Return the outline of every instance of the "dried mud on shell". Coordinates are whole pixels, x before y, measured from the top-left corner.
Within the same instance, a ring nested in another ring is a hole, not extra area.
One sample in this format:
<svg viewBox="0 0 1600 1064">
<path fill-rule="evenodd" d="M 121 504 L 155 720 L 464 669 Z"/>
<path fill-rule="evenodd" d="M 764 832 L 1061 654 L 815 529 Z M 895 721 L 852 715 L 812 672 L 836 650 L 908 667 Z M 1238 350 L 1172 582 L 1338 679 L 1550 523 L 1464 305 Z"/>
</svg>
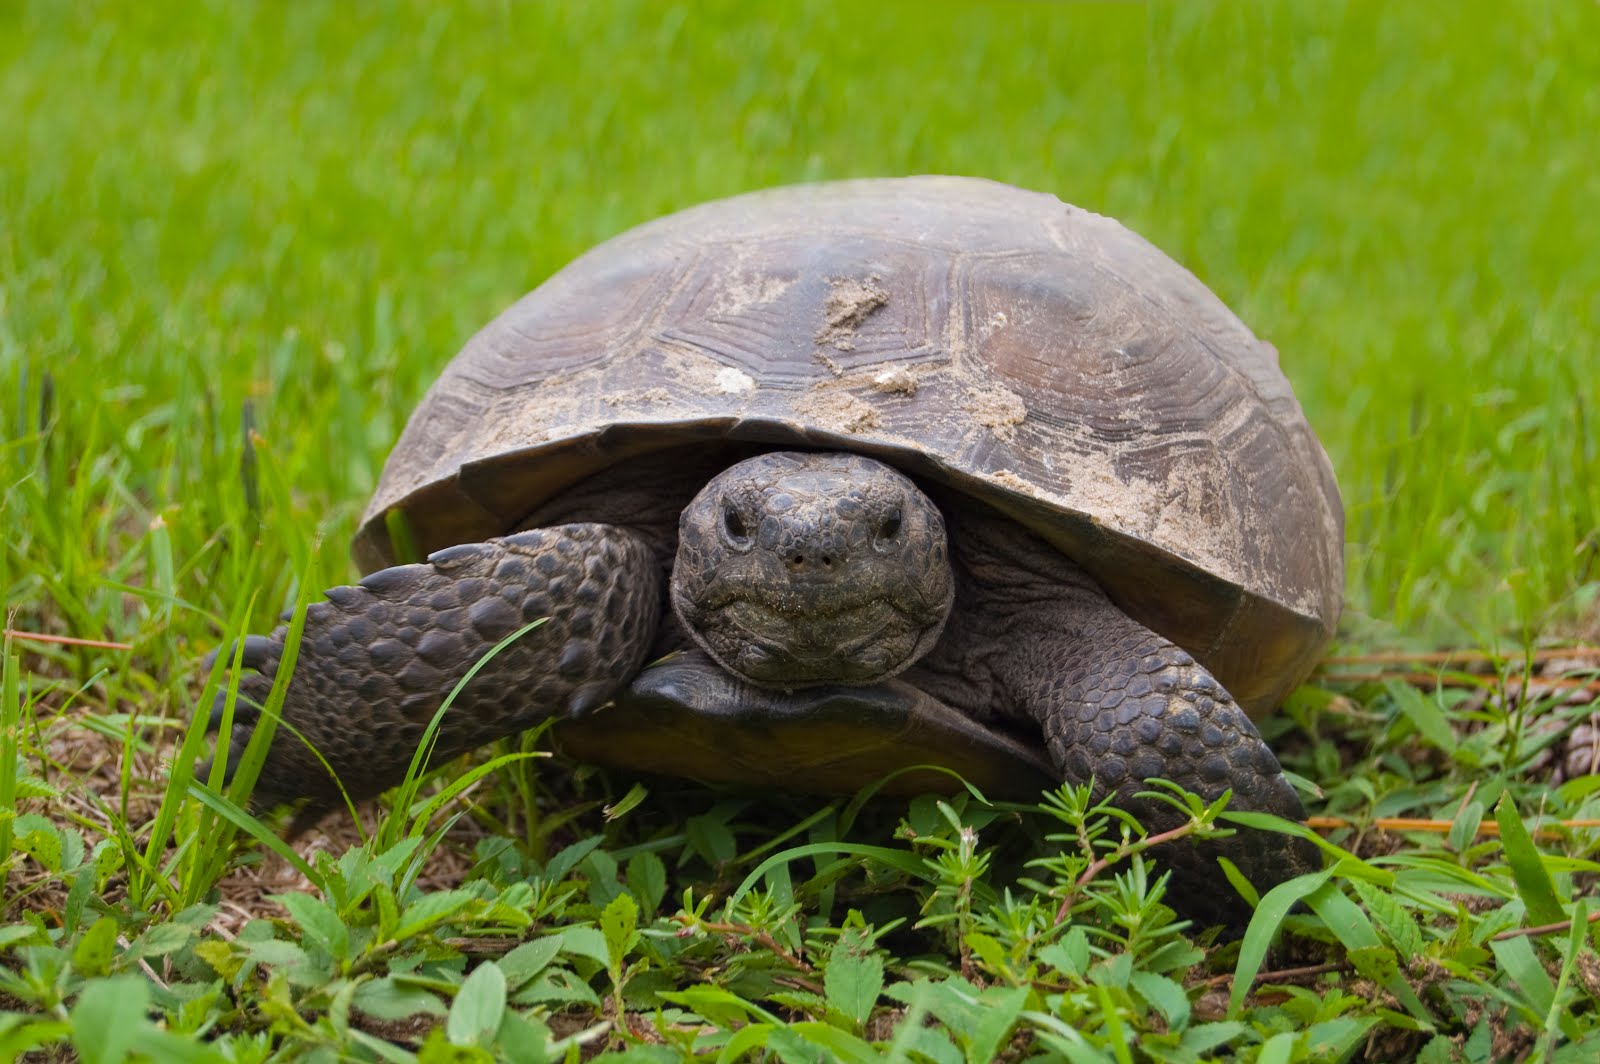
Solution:
<svg viewBox="0 0 1600 1064">
<path fill-rule="evenodd" d="M 830 291 L 824 306 L 824 323 L 814 336 L 816 344 L 831 346 L 840 351 L 854 351 L 853 334 L 872 313 L 887 305 L 890 297 L 877 275 L 865 279 L 843 278 L 830 280 Z"/>
</svg>

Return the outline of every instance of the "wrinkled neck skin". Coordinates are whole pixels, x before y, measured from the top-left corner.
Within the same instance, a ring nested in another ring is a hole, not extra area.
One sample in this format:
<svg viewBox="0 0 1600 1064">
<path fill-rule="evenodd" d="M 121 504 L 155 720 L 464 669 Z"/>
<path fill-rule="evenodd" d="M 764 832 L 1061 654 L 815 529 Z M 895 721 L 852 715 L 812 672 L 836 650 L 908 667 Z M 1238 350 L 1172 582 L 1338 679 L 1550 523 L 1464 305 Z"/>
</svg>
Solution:
<svg viewBox="0 0 1600 1064">
<path fill-rule="evenodd" d="M 880 682 L 910 667 L 937 643 L 956 593 L 942 513 L 912 481 L 882 462 L 849 453 L 770 452 L 741 461 L 709 480 L 682 512 L 671 584 L 672 607 L 693 640 L 730 672 L 764 688 L 791 690 L 831 684 L 859 686 Z"/>
<path fill-rule="evenodd" d="M 1018 678 L 1031 680 L 1036 675 L 1053 679 L 1060 674 L 1036 662 L 1038 647 L 1097 638 L 1079 623 L 1085 611 L 1110 605 L 1099 585 L 1067 556 L 1006 516 L 970 499 L 939 497 L 945 505 L 957 587 L 955 608 L 938 645 L 903 677 L 938 700 L 982 720 L 1029 717 L 1019 707 L 1029 698 Z"/>
</svg>

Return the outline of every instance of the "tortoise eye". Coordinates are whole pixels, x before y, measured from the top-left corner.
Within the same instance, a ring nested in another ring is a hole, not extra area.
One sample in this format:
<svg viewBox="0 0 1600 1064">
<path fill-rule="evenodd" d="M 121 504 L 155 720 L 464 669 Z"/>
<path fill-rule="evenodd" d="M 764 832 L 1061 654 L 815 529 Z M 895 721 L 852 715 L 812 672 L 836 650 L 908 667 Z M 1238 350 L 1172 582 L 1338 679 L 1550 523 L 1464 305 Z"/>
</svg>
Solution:
<svg viewBox="0 0 1600 1064">
<path fill-rule="evenodd" d="M 743 519 L 735 508 L 730 504 L 724 506 L 723 515 L 723 527 L 729 538 L 737 542 L 747 540 L 749 535 L 748 529 Z"/>
</svg>

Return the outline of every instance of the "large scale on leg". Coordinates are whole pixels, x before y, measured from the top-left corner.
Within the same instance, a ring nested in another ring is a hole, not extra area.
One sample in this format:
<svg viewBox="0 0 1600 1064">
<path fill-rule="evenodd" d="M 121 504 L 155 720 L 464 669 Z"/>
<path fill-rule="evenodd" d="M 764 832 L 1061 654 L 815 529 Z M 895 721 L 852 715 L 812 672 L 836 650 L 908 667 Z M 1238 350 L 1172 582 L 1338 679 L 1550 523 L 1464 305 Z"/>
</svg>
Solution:
<svg viewBox="0 0 1600 1064">
<path fill-rule="evenodd" d="M 1054 781 L 1090 782 L 1159 821 L 1162 811 L 1133 797 L 1157 776 L 1212 797 L 1231 787 L 1235 807 L 1301 817 L 1302 805 L 1252 725 L 1308 673 L 1333 630 L 1342 594 L 1342 510 L 1330 468 L 1267 344 L 1257 339 L 1194 277 L 1121 225 L 1039 194 L 967 178 L 906 178 L 791 187 L 704 205 L 629 231 L 581 257 L 490 324 L 444 369 L 391 455 L 355 546 L 369 578 L 312 608 L 283 714 L 358 797 L 397 783 L 440 701 L 490 647 L 531 620 L 545 619 L 480 671 L 444 717 L 437 757 L 455 753 L 555 716 L 557 741 L 578 756 L 649 770 L 810 790 L 853 789 L 907 765 L 941 763 L 998 792 L 1029 798 Z M 1191 888 L 1203 891 L 1221 853 L 1263 888 L 1307 867 L 1315 853 L 1276 834 L 1248 833 L 1176 855 Z M 329 806 L 338 792 L 322 763 L 286 728 L 274 737 L 257 798 Z M 279 662 L 283 634 L 247 641 L 245 696 L 260 700 Z M 431 558 L 392 569 L 391 511 Z M 936 786 L 937 774 L 904 774 L 901 789 Z M 237 722 L 236 750 L 254 723 L 248 711 Z"/>
</svg>

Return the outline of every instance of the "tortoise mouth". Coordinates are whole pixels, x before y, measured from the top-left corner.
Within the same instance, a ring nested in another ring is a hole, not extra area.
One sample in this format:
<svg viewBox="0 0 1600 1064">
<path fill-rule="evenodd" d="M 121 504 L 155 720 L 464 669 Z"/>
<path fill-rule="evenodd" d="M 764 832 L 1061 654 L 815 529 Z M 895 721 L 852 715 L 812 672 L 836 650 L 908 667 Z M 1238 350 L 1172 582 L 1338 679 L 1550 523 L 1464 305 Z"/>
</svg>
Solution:
<svg viewBox="0 0 1600 1064">
<path fill-rule="evenodd" d="M 890 678 L 911 665 L 933 645 L 944 625 L 944 614 L 932 619 L 913 617 L 887 600 L 876 599 L 828 611 L 793 613 L 745 597 L 701 616 L 694 634 L 697 642 L 727 670 L 761 687 L 792 690 L 828 684 L 864 686 Z"/>
</svg>

